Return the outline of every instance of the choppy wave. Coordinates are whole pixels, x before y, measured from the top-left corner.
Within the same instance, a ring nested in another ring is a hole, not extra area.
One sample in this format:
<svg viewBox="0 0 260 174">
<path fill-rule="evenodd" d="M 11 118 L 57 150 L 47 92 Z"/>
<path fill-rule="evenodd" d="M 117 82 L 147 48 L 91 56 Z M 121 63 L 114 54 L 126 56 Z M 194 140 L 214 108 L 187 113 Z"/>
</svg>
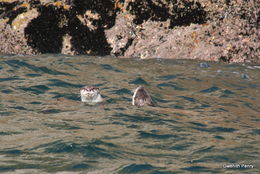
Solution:
<svg viewBox="0 0 260 174">
<path fill-rule="evenodd" d="M 133 174 L 131 173 L 150 174 L 188 173 L 258 173 L 257 166 L 260 162 L 259 157 L 259 123 L 260 101 L 259 94 L 260 84 L 259 80 L 260 70 L 255 66 L 229 65 L 181 60 L 144 60 L 118 59 L 106 57 L 99 58 L 82 56 L 68 57 L 61 55 L 45 55 L 32 57 L 20 56 L 1 56 L 0 61 L 0 140 L 0 172 L 7 173 L 108 173 Z M 105 100 L 102 104 L 92 106 L 81 104 L 78 90 L 85 85 L 93 85 L 98 86 Z M 158 107 L 135 107 L 131 105 L 132 90 L 142 84 L 152 95 Z M 229 164 L 247 164 L 255 168 L 228 168 L 222 167 Z"/>
</svg>

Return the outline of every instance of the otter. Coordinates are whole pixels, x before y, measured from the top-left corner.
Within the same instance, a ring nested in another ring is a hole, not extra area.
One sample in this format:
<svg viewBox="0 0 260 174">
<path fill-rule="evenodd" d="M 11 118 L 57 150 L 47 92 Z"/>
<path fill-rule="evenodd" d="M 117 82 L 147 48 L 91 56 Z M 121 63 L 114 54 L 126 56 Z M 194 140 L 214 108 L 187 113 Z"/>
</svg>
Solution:
<svg viewBox="0 0 260 174">
<path fill-rule="evenodd" d="M 152 98 L 148 92 L 147 92 L 143 86 L 141 86 L 137 87 L 134 91 L 134 93 L 132 97 L 132 105 L 139 106 L 155 106 L 155 104 L 152 99 Z"/>
<path fill-rule="evenodd" d="M 99 103 L 103 101 L 103 99 L 99 91 L 99 88 L 92 86 L 86 86 L 84 87 L 80 90 L 81 100 L 83 102 L 91 104 L 95 103 Z"/>
<path fill-rule="evenodd" d="M 99 88 L 92 86 L 84 86 L 80 91 L 81 101 L 88 104 L 94 104 L 98 103 L 103 102 L 103 99 L 100 93 Z M 132 105 L 139 106 L 155 106 L 155 104 L 150 95 L 145 89 L 143 86 L 138 86 L 134 91 L 134 93 L 132 97 Z"/>
</svg>

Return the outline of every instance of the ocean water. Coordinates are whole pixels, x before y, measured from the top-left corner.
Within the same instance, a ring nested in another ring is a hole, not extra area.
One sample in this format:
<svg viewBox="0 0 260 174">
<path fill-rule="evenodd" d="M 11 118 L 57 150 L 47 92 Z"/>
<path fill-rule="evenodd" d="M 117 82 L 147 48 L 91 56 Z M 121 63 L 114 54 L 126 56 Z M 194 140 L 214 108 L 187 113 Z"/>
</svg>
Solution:
<svg viewBox="0 0 260 174">
<path fill-rule="evenodd" d="M 48 173 L 68 174 L 72 173 L 107 174 L 157 174 L 190 173 L 258 173 L 260 161 L 260 65 L 223 64 L 183 60 L 170 60 L 154 59 L 150 60 L 130 59 L 120 59 L 109 57 L 100 57 L 53 55 L 28 56 L 14 55 L 1 55 L 0 61 L 0 173 L 17 173 L 21 174 Z M 99 87 L 102 95 L 105 99 L 104 103 L 92 106 L 86 105 L 80 102 L 79 89 L 86 85 L 93 85 Z M 149 91 L 156 103 L 157 107 L 136 107 L 131 105 L 132 90 L 141 84 Z"/>
</svg>

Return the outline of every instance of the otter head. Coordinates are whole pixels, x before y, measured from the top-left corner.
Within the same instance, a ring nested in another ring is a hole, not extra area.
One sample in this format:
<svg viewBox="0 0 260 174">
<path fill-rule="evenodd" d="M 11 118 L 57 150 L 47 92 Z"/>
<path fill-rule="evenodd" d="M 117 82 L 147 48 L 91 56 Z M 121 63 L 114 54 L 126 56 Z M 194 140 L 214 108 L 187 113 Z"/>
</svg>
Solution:
<svg viewBox="0 0 260 174">
<path fill-rule="evenodd" d="M 145 90 L 143 86 L 141 86 L 137 87 L 134 91 L 134 93 L 132 99 L 132 105 L 141 106 L 154 106 L 154 103 L 151 97 L 147 91 Z"/>
<path fill-rule="evenodd" d="M 81 99 L 82 102 L 92 103 L 95 103 L 102 102 L 102 98 L 99 91 L 99 88 L 98 88 L 91 86 L 87 86 L 83 87 L 80 91 Z"/>
</svg>

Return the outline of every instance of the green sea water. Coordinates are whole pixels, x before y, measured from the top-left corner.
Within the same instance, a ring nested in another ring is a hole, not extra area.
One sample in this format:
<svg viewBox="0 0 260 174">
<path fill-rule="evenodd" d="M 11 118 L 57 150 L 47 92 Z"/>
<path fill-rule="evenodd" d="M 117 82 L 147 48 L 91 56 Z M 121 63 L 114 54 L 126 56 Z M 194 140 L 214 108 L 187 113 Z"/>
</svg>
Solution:
<svg viewBox="0 0 260 174">
<path fill-rule="evenodd" d="M 120 59 L 109 57 L 100 57 L 53 55 L 28 56 L 10 55 L 1 55 L 0 61 L 0 173 L 55 173 L 128 174 L 215 173 L 258 173 L 260 161 L 260 94 L 260 66 L 256 65 L 226 64 L 181 60 L 152 59 L 148 60 L 132 59 Z M 79 89 L 86 85 L 93 85 L 99 87 L 105 102 L 101 104 L 92 106 L 85 105 L 80 102 Z M 158 107 L 136 107 L 131 105 L 132 90 L 141 84 L 149 91 Z"/>
</svg>

